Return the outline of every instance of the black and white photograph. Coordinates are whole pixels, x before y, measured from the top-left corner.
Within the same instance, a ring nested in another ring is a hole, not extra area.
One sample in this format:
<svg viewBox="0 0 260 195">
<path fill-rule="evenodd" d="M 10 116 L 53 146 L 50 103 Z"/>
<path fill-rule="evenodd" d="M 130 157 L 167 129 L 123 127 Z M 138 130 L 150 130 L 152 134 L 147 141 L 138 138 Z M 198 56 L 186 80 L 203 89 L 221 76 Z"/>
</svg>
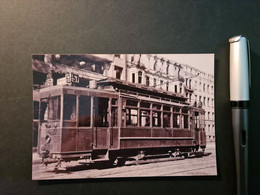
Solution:
<svg viewBox="0 0 260 195">
<path fill-rule="evenodd" d="M 32 180 L 42 180 L 100 178 L 158 177 L 195 176 L 217 176 L 215 141 L 214 64 L 214 54 L 207 54 L 71 54 L 32 54 L 33 85 L 33 115 Z"/>
</svg>

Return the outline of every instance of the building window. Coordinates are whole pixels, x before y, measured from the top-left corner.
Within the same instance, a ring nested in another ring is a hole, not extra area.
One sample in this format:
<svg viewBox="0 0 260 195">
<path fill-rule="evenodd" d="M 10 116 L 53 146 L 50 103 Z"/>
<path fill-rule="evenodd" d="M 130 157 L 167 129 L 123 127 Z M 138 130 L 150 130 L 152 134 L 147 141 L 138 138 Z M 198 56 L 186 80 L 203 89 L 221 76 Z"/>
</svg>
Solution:
<svg viewBox="0 0 260 195">
<path fill-rule="evenodd" d="M 205 93 L 205 84 L 203 84 L 203 90 Z"/>
<path fill-rule="evenodd" d="M 156 79 L 154 79 L 154 87 L 156 87 L 157 83 L 156 84 Z"/>
<path fill-rule="evenodd" d="M 170 66 L 169 61 L 167 61 L 166 72 L 167 76 L 169 73 L 169 64 Z"/>
<path fill-rule="evenodd" d="M 141 84 L 142 82 L 142 72 L 140 70 L 138 73 L 138 83 Z"/>
<path fill-rule="evenodd" d="M 135 73 L 132 73 L 132 83 L 135 83 Z"/>
<path fill-rule="evenodd" d="M 121 79 L 122 71 L 123 69 L 119 67 L 115 66 L 115 70 L 116 76 L 117 79 Z"/>
<path fill-rule="evenodd" d="M 174 88 L 174 92 L 177 93 L 177 87 L 179 86 L 175 85 Z"/>
<path fill-rule="evenodd" d="M 150 86 L 150 79 L 147 75 L 146 78 L 146 86 Z"/>
<path fill-rule="evenodd" d="M 153 68 L 156 72 L 157 66 L 157 60 L 158 62 L 156 55 L 154 58 L 154 64 Z"/>
<path fill-rule="evenodd" d="M 208 120 L 210 120 L 210 112 L 208 112 Z"/>
<path fill-rule="evenodd" d="M 170 83 L 166 82 L 166 91 L 169 91 L 169 84 Z"/>
</svg>

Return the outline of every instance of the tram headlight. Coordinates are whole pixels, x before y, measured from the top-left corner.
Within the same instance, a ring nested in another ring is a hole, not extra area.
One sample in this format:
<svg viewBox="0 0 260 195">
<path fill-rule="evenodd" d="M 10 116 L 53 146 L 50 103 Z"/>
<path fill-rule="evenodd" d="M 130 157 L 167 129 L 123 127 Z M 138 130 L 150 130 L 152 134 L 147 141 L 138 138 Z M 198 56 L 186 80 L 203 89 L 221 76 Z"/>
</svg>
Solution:
<svg viewBox="0 0 260 195">
<path fill-rule="evenodd" d="M 51 142 L 51 138 L 48 134 L 45 138 L 46 143 L 50 143 Z"/>
</svg>

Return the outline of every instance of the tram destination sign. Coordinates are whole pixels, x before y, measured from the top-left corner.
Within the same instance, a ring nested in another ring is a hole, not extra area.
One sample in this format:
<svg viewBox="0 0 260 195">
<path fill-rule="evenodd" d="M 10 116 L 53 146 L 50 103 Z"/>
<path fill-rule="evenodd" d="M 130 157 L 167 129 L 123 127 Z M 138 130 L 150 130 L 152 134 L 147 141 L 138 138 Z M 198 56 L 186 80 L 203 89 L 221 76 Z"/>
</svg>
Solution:
<svg viewBox="0 0 260 195">
<path fill-rule="evenodd" d="M 70 72 L 71 73 L 67 73 L 66 76 L 66 82 L 69 83 L 79 83 L 79 75 L 75 74 Z"/>
</svg>

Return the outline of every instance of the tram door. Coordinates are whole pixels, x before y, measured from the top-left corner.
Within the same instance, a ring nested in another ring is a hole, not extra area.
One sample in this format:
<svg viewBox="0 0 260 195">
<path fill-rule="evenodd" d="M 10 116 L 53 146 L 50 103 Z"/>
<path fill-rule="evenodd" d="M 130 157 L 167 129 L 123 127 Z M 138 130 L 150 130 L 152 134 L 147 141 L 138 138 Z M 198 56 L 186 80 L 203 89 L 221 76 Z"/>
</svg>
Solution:
<svg viewBox="0 0 260 195">
<path fill-rule="evenodd" d="M 105 149 L 109 148 L 110 143 L 109 124 L 109 98 L 101 97 L 94 97 L 93 100 L 93 140 L 93 149 Z"/>
</svg>

